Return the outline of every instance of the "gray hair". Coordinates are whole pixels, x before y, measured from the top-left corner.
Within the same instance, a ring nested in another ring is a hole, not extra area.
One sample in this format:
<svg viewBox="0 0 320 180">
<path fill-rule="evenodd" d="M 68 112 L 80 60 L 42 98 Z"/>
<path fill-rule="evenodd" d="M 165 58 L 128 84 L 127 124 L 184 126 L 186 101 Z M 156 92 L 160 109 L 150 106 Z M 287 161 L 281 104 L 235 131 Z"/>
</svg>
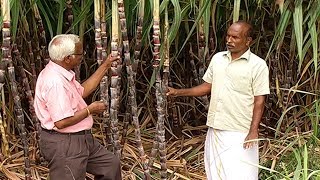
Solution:
<svg viewBox="0 0 320 180">
<path fill-rule="evenodd" d="M 79 36 L 72 34 L 59 34 L 61 35 L 56 35 L 50 42 L 48 47 L 49 55 L 52 61 L 53 60 L 58 61 L 62 61 L 65 57 L 74 53 L 75 51 L 75 44 L 79 42 L 80 42 L 80 40 Z"/>
</svg>

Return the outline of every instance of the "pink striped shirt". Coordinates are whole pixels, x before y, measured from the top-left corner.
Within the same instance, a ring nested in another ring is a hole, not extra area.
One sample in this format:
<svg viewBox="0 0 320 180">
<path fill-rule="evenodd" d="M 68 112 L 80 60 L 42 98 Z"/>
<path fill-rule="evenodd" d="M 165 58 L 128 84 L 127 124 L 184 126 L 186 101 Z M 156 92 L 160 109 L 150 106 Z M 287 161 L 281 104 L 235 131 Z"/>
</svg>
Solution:
<svg viewBox="0 0 320 180">
<path fill-rule="evenodd" d="M 91 129 L 93 123 L 93 119 L 91 115 L 87 117 L 78 123 L 74 125 L 61 129 L 57 129 L 54 125 L 54 123 L 65 118 L 73 116 L 78 111 L 87 107 L 87 105 L 82 96 L 84 89 L 79 82 L 75 81 L 75 74 L 72 70 L 68 71 L 59 65 L 51 61 L 46 65 L 46 66 L 41 72 L 38 77 L 36 85 L 35 95 L 34 102 L 35 112 L 37 116 L 40 121 L 43 128 L 51 130 L 52 129 L 62 133 L 66 133 L 77 132 L 82 130 Z"/>
</svg>

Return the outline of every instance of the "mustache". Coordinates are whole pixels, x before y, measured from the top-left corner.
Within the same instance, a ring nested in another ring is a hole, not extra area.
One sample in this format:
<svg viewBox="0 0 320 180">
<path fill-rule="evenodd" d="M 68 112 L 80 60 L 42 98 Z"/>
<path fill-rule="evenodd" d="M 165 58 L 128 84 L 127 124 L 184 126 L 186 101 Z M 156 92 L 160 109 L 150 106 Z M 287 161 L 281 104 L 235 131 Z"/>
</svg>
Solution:
<svg viewBox="0 0 320 180">
<path fill-rule="evenodd" d="M 227 43 L 225 44 L 229 47 L 233 47 L 235 46 Z"/>
</svg>

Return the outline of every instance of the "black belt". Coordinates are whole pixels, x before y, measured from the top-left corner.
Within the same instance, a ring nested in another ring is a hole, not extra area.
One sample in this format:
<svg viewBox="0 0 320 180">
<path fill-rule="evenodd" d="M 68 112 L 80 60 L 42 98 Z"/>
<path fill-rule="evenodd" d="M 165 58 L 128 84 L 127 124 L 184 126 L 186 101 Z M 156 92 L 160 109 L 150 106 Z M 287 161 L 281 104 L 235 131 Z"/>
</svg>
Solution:
<svg viewBox="0 0 320 180">
<path fill-rule="evenodd" d="M 57 134 L 70 135 L 68 134 L 73 135 L 80 135 L 91 134 L 91 130 L 84 130 L 77 132 L 68 133 L 66 132 L 67 133 L 62 133 L 54 130 L 50 130 L 43 128 L 42 127 L 42 131 L 52 134 Z"/>
</svg>

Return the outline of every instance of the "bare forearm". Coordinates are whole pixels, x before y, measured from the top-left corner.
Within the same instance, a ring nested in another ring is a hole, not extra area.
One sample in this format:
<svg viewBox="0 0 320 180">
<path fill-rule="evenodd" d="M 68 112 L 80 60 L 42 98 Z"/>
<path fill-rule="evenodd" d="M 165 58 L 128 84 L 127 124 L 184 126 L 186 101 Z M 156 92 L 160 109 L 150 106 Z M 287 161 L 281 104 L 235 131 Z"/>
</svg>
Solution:
<svg viewBox="0 0 320 180">
<path fill-rule="evenodd" d="M 55 125 L 58 129 L 62 129 L 76 124 L 83 120 L 84 119 L 89 115 L 88 111 L 85 109 L 87 108 L 80 110 L 75 113 L 74 116 L 66 118 L 63 119 L 54 123 Z"/>
<path fill-rule="evenodd" d="M 84 92 L 82 97 L 84 98 L 91 94 L 97 87 L 99 84 L 101 80 L 106 73 L 108 69 L 109 68 L 105 66 L 107 65 L 102 64 L 86 81 L 82 83 L 82 85 L 84 88 Z"/>
<path fill-rule="evenodd" d="M 91 114 L 99 114 L 105 111 L 106 107 L 103 101 L 95 101 L 85 108 L 78 111 L 74 114 L 74 116 L 63 119 L 57 122 L 55 122 L 55 126 L 59 129 L 65 128 L 76 124 L 78 123 L 87 117 Z"/>
<path fill-rule="evenodd" d="M 264 108 L 265 96 L 256 96 L 254 101 L 254 105 L 253 114 L 252 120 L 250 128 L 250 132 L 254 132 L 253 131 L 257 132 L 259 127 L 264 110 Z"/>
<path fill-rule="evenodd" d="M 183 89 L 177 89 L 177 92 L 175 96 L 203 96 L 209 94 L 210 94 L 211 90 L 211 84 L 205 82 L 202 84 L 191 88 Z"/>
</svg>

